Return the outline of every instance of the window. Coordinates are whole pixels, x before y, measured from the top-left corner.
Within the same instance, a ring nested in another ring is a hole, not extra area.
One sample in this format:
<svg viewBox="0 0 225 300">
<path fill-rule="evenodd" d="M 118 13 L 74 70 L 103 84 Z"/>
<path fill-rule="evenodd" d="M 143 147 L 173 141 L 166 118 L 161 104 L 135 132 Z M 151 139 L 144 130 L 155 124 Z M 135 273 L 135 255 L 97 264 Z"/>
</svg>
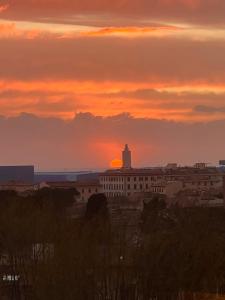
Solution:
<svg viewBox="0 0 225 300">
<path fill-rule="evenodd" d="M 146 189 L 148 189 L 148 184 L 146 184 Z"/>
<path fill-rule="evenodd" d="M 137 185 L 135 183 L 134 185 L 134 189 L 136 190 L 137 189 Z"/>
<path fill-rule="evenodd" d="M 129 178 L 128 176 L 127 181 L 130 182 L 130 177 Z"/>
<path fill-rule="evenodd" d="M 130 190 L 130 184 L 128 184 L 127 188 L 128 186 L 128 190 Z"/>
<path fill-rule="evenodd" d="M 148 181 L 148 177 L 145 177 L 145 181 Z"/>
<path fill-rule="evenodd" d="M 136 179 L 138 178 L 134 177 L 134 181 L 136 181 Z"/>
<path fill-rule="evenodd" d="M 140 184 L 140 188 L 142 191 L 143 187 L 142 184 Z"/>
<path fill-rule="evenodd" d="M 89 189 L 89 193 L 91 193 L 91 189 Z"/>
</svg>

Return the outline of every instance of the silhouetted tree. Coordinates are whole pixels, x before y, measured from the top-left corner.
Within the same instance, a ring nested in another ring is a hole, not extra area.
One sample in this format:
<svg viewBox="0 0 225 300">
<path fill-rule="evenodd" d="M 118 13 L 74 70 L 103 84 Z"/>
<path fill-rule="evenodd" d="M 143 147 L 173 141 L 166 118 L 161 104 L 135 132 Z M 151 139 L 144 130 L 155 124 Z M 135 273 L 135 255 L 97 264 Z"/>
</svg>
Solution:
<svg viewBox="0 0 225 300">
<path fill-rule="evenodd" d="M 108 214 L 107 199 L 105 195 L 103 194 L 93 194 L 88 200 L 85 217 L 89 220 L 97 218 L 102 218 L 100 219 L 104 220 L 108 219 Z"/>
</svg>

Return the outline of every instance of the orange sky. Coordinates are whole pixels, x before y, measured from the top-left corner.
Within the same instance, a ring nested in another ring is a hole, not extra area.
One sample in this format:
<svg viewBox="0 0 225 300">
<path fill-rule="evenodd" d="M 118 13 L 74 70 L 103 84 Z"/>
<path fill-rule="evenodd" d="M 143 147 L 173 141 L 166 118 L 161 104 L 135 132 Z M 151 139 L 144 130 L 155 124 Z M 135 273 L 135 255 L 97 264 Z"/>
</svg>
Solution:
<svg viewBox="0 0 225 300">
<path fill-rule="evenodd" d="M 37 0 L 33 1 L 19 0 L 15 3 L 7 0 L 0 5 L 0 25 L 1 61 L 0 80 L 2 89 L 0 94 L 1 114 L 11 116 L 24 112 L 45 116 L 53 116 L 66 119 L 71 118 L 78 112 L 90 112 L 96 115 L 110 116 L 123 112 L 130 112 L 133 116 L 183 121 L 187 122 L 223 119 L 225 112 L 224 94 L 225 90 L 224 52 L 225 48 L 225 28 L 221 14 L 221 9 L 225 8 L 223 0 L 154 0 L 108 1 L 45 1 Z"/>
<path fill-rule="evenodd" d="M 119 116 L 129 116 L 135 120 L 145 120 L 151 123 L 151 120 L 174 122 L 178 127 L 180 123 L 189 124 L 196 123 L 200 124 L 221 122 L 225 119 L 225 21 L 224 17 L 225 5 L 224 0 L 98 0 L 19 0 L 15 1 L 1 0 L 0 6 L 0 115 L 12 121 L 23 113 L 35 115 L 37 119 L 49 118 L 63 122 L 72 122 L 80 114 L 90 113 L 97 118 L 101 116 L 110 120 Z M 127 138 L 132 144 L 132 139 L 125 134 L 119 138 L 115 137 L 114 128 L 108 131 L 109 138 L 105 139 L 96 130 L 94 141 L 95 145 L 112 145 L 101 148 L 105 152 L 112 150 L 105 160 L 120 159 L 119 150 Z M 141 140 L 142 148 L 151 149 L 150 141 L 145 143 Z M 135 138 L 133 142 L 135 147 L 140 141 Z M 89 146 L 90 136 L 86 141 Z M 46 161 L 39 164 L 45 166 Z"/>
</svg>

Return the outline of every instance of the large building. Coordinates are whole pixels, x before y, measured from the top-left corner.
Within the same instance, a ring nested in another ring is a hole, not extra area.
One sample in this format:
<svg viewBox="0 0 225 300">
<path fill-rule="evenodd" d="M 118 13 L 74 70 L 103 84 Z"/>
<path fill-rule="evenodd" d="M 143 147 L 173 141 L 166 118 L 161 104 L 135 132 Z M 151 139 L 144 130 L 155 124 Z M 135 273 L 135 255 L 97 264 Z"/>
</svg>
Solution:
<svg viewBox="0 0 225 300">
<path fill-rule="evenodd" d="M 169 190 L 168 185 L 172 186 L 172 183 L 179 182 L 178 186 L 180 187 L 180 190 L 203 190 L 201 191 L 212 189 L 222 188 L 223 174 L 221 173 L 215 168 L 198 169 L 190 167 L 185 167 L 183 168 L 178 168 L 174 170 L 164 169 L 133 169 L 127 170 L 123 169 L 117 170 L 109 170 L 99 175 L 100 183 L 103 187 L 103 190 L 108 197 L 127 196 L 132 196 L 136 193 L 149 192 L 153 192 L 164 193 Z"/>
<path fill-rule="evenodd" d="M 206 191 L 212 189 L 221 189 L 223 184 L 223 175 L 217 167 L 207 167 L 206 164 L 197 164 L 193 167 L 179 167 L 175 164 L 170 164 L 164 168 L 155 168 L 137 169 L 131 168 L 131 153 L 127 145 L 126 146 L 122 154 L 123 160 L 123 166 L 121 169 L 113 170 L 109 170 L 99 175 L 100 184 L 102 185 L 103 191 L 108 198 L 122 196 L 131 197 L 141 193 L 145 193 L 148 192 L 164 194 L 169 197 L 170 197 L 182 190 L 191 190 Z"/>
<path fill-rule="evenodd" d="M 34 166 L 0 166 L 0 184 L 3 184 L 11 182 L 18 182 L 22 183 L 31 184 L 34 182 Z"/>
</svg>

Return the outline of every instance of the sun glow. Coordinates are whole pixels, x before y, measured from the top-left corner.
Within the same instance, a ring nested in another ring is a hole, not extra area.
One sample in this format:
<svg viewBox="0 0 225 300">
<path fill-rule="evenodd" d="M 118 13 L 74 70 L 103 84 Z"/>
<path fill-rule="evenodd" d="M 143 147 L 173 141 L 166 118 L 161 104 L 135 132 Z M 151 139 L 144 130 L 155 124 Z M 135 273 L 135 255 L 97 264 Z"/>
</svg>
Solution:
<svg viewBox="0 0 225 300">
<path fill-rule="evenodd" d="M 122 160 L 120 159 L 115 159 L 111 161 L 110 166 L 112 168 L 121 168 L 122 166 Z"/>
</svg>

